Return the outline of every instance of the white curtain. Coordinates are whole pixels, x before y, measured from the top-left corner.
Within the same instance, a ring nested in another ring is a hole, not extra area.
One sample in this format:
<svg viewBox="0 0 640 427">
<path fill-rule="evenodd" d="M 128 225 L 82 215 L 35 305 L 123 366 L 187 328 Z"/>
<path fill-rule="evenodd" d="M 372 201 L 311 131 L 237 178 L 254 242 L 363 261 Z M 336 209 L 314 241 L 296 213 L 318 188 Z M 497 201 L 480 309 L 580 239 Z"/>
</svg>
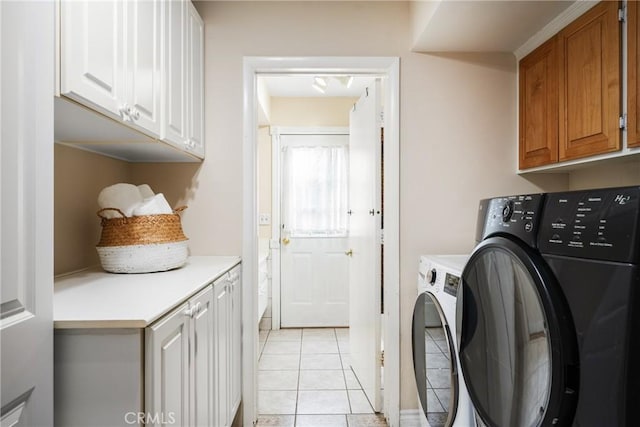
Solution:
<svg viewBox="0 0 640 427">
<path fill-rule="evenodd" d="M 347 210 L 348 196 L 348 152 L 346 146 L 291 146 L 286 148 L 284 152 L 283 189 L 283 217 L 285 230 L 293 237 L 313 237 L 346 236 L 348 228 Z"/>
</svg>

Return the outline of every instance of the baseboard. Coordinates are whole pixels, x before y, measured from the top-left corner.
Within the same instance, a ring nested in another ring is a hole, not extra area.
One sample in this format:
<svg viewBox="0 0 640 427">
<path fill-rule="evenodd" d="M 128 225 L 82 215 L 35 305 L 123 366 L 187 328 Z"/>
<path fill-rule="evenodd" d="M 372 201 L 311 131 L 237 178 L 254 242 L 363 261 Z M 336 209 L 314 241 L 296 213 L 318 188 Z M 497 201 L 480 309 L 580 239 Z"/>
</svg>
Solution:
<svg viewBox="0 0 640 427">
<path fill-rule="evenodd" d="M 419 427 L 421 426 L 419 409 L 406 409 L 400 411 L 400 427 Z"/>
</svg>

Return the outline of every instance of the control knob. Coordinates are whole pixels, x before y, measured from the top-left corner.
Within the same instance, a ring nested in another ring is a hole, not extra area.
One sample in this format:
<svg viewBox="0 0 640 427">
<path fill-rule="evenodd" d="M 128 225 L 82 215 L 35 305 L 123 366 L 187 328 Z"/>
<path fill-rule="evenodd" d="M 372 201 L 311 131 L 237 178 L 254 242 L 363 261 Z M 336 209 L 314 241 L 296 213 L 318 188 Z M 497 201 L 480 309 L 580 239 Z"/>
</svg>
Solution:
<svg viewBox="0 0 640 427">
<path fill-rule="evenodd" d="M 503 222 L 508 222 L 511 218 L 513 214 L 514 206 L 514 205 L 513 201 L 509 200 L 510 201 L 507 201 L 503 207 L 502 212 L 502 216 Z"/>
<path fill-rule="evenodd" d="M 426 276 L 427 282 L 428 284 L 432 285 L 435 283 L 437 274 L 436 269 L 432 269 L 428 271 Z"/>
</svg>

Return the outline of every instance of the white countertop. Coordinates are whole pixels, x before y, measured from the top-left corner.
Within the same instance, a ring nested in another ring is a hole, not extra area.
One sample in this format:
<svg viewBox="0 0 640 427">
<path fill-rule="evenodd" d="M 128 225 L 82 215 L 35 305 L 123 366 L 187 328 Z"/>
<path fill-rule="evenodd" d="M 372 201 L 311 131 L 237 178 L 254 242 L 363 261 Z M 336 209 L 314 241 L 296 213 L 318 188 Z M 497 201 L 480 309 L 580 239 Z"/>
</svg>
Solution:
<svg viewBox="0 0 640 427">
<path fill-rule="evenodd" d="M 115 274 L 105 272 L 99 267 L 56 278 L 54 286 L 54 328 L 59 329 L 110 328 L 144 328 L 186 300 L 240 262 L 240 258 L 236 256 L 195 256 L 189 258 L 186 264 L 181 268 L 165 272 L 141 274 Z"/>
</svg>

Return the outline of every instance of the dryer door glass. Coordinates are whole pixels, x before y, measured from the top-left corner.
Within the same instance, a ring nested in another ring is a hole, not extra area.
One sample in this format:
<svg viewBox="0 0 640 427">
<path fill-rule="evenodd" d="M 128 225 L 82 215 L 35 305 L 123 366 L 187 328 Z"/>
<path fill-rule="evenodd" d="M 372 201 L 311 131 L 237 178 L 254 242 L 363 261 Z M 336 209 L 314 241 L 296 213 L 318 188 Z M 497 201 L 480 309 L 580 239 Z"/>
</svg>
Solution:
<svg viewBox="0 0 640 427">
<path fill-rule="evenodd" d="M 463 311 L 461 330 L 460 360 L 466 383 L 476 410 L 485 423 L 490 426 L 537 426 L 542 424 L 547 408 L 552 384 L 551 365 L 552 356 L 548 323 L 540 295 L 538 279 L 531 274 L 521 259 L 512 252 L 498 246 L 489 246 L 475 253 L 465 268 L 463 275 Z"/>
<path fill-rule="evenodd" d="M 423 292 L 417 299 L 413 317 L 413 346 L 414 368 L 420 404 L 430 426 L 434 427 L 451 425 L 455 417 L 458 404 L 458 377 L 456 356 L 454 349 L 452 332 L 440 305 L 435 297 L 429 292 Z"/>
</svg>

